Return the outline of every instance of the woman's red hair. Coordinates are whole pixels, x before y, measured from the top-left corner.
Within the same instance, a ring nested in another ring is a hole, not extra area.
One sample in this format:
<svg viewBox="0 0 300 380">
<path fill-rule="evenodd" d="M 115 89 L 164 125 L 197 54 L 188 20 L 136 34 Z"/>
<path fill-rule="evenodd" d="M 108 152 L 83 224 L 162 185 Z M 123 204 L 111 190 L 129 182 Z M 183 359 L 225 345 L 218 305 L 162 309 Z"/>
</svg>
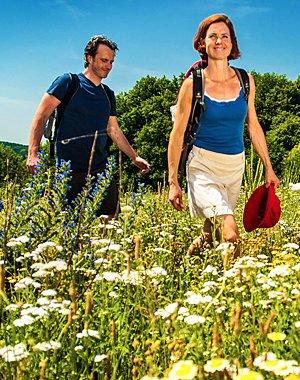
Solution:
<svg viewBox="0 0 300 380">
<path fill-rule="evenodd" d="M 226 15 L 222 14 L 215 14 L 210 16 L 203 20 L 199 26 L 196 34 L 193 41 L 194 48 L 199 52 L 203 61 L 208 59 L 204 40 L 206 36 L 207 31 L 211 24 L 220 22 L 224 22 L 229 28 L 232 45 L 232 49 L 230 54 L 227 60 L 235 59 L 239 58 L 241 54 L 237 44 L 237 40 L 233 25 L 230 19 Z"/>
</svg>

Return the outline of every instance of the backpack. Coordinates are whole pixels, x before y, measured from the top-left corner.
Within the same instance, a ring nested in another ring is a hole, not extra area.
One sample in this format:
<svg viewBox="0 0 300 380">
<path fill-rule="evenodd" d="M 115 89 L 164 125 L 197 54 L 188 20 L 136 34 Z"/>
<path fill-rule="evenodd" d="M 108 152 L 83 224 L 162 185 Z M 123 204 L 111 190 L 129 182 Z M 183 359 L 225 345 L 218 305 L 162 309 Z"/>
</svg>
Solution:
<svg viewBox="0 0 300 380">
<path fill-rule="evenodd" d="M 60 124 L 64 112 L 69 103 L 77 92 L 80 86 L 80 81 L 77 74 L 69 73 L 70 79 L 70 83 L 68 87 L 64 98 L 58 106 L 60 110 L 59 117 L 58 116 L 57 108 L 53 111 L 48 120 L 45 126 L 44 131 L 44 137 L 49 139 L 50 145 L 50 160 L 53 160 L 55 155 L 55 141 L 56 133 Z M 108 86 L 102 83 L 103 90 L 104 89 L 109 102 L 110 108 L 111 108 L 112 99 L 112 95 L 110 90 Z M 107 152 L 112 142 L 108 135 L 106 148 Z"/>
<path fill-rule="evenodd" d="M 180 181 L 182 184 L 183 177 L 186 173 L 186 163 L 189 153 L 192 148 L 194 140 L 199 130 L 201 117 L 205 111 L 204 94 L 204 79 L 203 70 L 207 65 L 206 61 L 201 60 L 194 63 L 184 75 L 183 80 L 184 80 L 192 75 L 193 83 L 193 91 L 192 106 L 184 136 L 179 166 Z M 235 71 L 240 82 L 245 95 L 245 98 L 248 102 L 248 97 L 250 89 L 249 78 L 247 73 L 244 69 L 232 67 Z M 178 96 L 177 94 L 175 105 L 171 106 L 172 119 L 174 122 L 177 105 Z"/>
</svg>

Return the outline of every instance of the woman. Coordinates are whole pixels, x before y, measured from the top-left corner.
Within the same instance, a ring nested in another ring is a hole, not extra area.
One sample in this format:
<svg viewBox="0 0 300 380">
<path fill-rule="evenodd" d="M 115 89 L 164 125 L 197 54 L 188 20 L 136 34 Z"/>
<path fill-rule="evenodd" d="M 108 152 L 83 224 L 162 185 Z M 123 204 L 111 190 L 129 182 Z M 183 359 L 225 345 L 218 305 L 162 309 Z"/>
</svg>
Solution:
<svg viewBox="0 0 300 380">
<path fill-rule="evenodd" d="M 235 206 L 239 196 L 244 170 L 244 152 L 243 129 L 245 121 L 254 148 L 261 159 L 265 169 L 265 186 L 274 185 L 276 189 L 280 182 L 274 172 L 271 164 L 263 131 L 259 123 L 254 105 L 255 95 L 255 85 L 253 77 L 249 74 L 250 90 L 247 104 L 240 82 L 233 68 L 229 67 L 229 60 L 238 58 L 240 54 L 233 25 L 227 15 L 211 15 L 200 24 L 194 40 L 194 47 L 200 54 L 202 59 L 208 62 L 207 66 L 204 70 L 206 111 L 202 115 L 201 124 L 187 162 L 188 196 L 191 216 L 205 218 L 202 235 L 194 241 L 189 250 L 190 254 L 206 241 L 210 244 L 215 240 L 229 242 L 237 244 L 239 236 L 237 224 L 233 215 Z M 178 104 L 174 125 L 170 137 L 168 150 L 169 182 L 170 187 L 169 198 L 174 208 L 179 211 L 183 209 L 182 191 L 178 183 L 178 168 L 183 138 L 191 109 L 193 86 L 191 78 L 187 78 L 183 83 L 179 93 Z M 239 252 L 236 248 L 236 257 Z"/>
</svg>

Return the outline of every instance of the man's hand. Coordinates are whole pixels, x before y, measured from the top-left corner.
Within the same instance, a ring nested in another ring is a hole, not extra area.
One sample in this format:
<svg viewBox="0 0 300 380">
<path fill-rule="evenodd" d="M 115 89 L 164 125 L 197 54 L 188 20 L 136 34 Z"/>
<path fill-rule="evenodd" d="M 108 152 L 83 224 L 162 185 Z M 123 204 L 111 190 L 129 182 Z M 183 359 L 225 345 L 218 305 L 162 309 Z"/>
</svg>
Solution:
<svg viewBox="0 0 300 380">
<path fill-rule="evenodd" d="M 148 162 L 142 158 L 138 156 L 137 155 L 133 161 L 136 166 L 140 169 L 143 174 L 145 174 L 149 172 L 150 170 L 150 166 Z"/>
<path fill-rule="evenodd" d="M 27 168 L 28 170 L 31 174 L 35 174 L 37 165 L 38 158 L 37 154 L 36 156 L 28 156 L 26 163 Z"/>
<path fill-rule="evenodd" d="M 181 211 L 184 209 L 182 193 L 182 191 L 178 184 L 171 183 L 170 186 L 169 195 L 169 199 L 173 206 L 176 210 Z"/>
</svg>

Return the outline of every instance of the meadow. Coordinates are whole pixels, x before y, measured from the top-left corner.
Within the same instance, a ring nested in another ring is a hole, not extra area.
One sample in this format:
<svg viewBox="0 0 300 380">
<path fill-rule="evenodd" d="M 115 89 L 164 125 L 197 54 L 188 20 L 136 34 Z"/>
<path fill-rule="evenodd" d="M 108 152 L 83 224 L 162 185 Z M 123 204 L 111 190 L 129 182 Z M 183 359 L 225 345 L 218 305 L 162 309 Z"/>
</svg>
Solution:
<svg viewBox="0 0 300 380">
<path fill-rule="evenodd" d="M 0 379 L 106 379 L 140 380 L 169 379 L 231 379 L 244 380 L 279 379 L 300 380 L 300 185 L 283 181 L 277 193 L 281 201 L 281 219 L 275 227 L 246 233 L 242 223 L 244 205 L 254 188 L 263 182 L 260 167 L 254 174 L 248 170 L 236 213 L 241 235 L 241 256 L 234 261 L 230 244 L 215 242 L 213 248 L 205 247 L 192 256 L 187 255 L 188 247 L 201 230 L 202 220 L 190 219 L 187 206 L 183 212 L 176 212 L 168 202 L 168 190 L 163 184 L 154 193 L 140 183 L 137 190 L 122 195 L 121 202 L 122 212 L 117 220 L 108 221 L 105 217 L 95 218 L 95 207 L 100 202 L 114 167 L 114 161 L 110 162 L 106 174 L 99 178 L 99 185 L 92 191 L 88 188 L 71 209 L 66 205 L 65 198 L 68 176 L 68 164 L 64 163 L 57 173 L 47 166 L 47 155 L 41 155 L 39 170 L 22 192 L 15 183 L 9 183 L 2 189 L 0 211 Z"/>
</svg>

